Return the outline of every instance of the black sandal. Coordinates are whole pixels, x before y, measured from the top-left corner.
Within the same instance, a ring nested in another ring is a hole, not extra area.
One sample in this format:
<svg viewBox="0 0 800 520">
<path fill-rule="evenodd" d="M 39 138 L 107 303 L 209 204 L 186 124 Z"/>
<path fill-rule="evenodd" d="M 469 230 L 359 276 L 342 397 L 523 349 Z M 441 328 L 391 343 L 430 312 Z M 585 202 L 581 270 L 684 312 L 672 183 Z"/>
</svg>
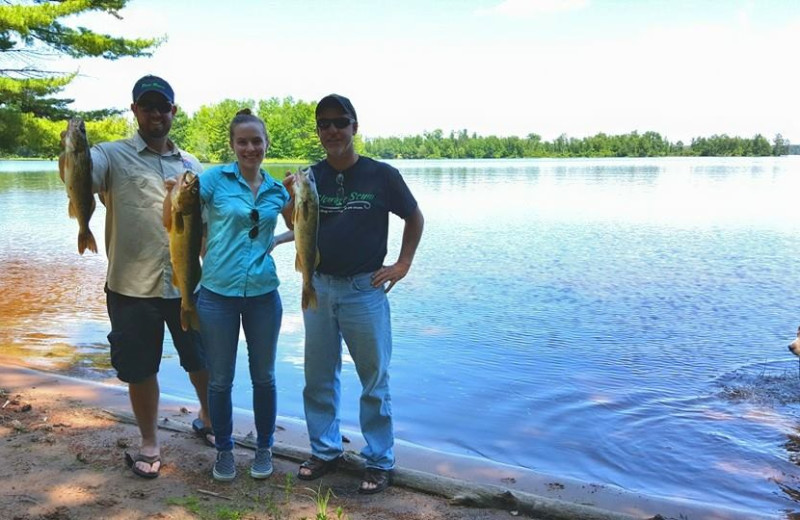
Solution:
<svg viewBox="0 0 800 520">
<path fill-rule="evenodd" d="M 297 475 L 298 479 L 308 481 L 317 479 L 329 473 L 335 472 L 341 459 L 341 456 L 327 461 L 318 457 L 312 455 L 311 458 L 305 461 L 300 465 L 300 469 L 305 469 L 309 471 L 309 474 L 304 474 L 298 471 Z"/>
<path fill-rule="evenodd" d="M 392 472 L 389 470 L 385 470 L 377 468 L 373 468 L 367 467 L 361 485 L 358 490 L 360 494 L 367 494 L 367 495 L 380 493 L 389 487 L 392 482 Z M 375 488 L 367 488 L 363 487 L 365 483 L 374 484 Z"/>
</svg>

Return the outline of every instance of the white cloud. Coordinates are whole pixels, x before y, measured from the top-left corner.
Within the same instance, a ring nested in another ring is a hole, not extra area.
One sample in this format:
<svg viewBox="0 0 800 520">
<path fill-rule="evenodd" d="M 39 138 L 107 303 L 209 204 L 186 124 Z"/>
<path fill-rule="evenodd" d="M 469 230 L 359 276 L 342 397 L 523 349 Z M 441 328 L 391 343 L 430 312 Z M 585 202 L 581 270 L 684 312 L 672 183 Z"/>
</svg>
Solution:
<svg viewBox="0 0 800 520">
<path fill-rule="evenodd" d="M 505 0 L 505 1 L 491 8 L 478 10 L 477 14 L 481 15 L 524 16 L 532 16 L 557 12 L 576 10 L 582 9 L 588 6 L 590 0 Z"/>
</svg>

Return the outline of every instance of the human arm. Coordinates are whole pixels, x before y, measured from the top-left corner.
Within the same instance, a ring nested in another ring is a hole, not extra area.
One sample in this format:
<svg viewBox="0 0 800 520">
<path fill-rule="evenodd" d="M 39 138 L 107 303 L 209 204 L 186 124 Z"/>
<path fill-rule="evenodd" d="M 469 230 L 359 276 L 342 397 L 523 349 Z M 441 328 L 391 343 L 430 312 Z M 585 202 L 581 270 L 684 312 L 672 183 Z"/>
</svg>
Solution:
<svg viewBox="0 0 800 520">
<path fill-rule="evenodd" d="M 404 278 L 410 269 L 415 254 L 421 238 L 424 226 L 424 218 L 418 206 L 414 210 L 405 220 L 400 252 L 397 260 L 394 264 L 382 267 L 373 274 L 372 283 L 373 287 L 378 287 L 388 282 L 385 292 L 388 293 L 398 281 Z"/>
<path fill-rule="evenodd" d="M 274 236 L 273 243 L 270 252 L 276 247 L 281 244 L 290 242 L 294 241 L 295 236 L 293 230 L 288 230 L 288 231 Z"/>
</svg>

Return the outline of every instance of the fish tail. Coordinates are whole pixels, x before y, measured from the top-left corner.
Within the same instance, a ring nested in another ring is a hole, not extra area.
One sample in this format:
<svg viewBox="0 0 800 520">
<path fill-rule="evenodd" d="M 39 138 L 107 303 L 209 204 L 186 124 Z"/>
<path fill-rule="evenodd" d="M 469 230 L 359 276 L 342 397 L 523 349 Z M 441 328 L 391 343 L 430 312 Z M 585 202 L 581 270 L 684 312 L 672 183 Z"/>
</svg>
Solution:
<svg viewBox="0 0 800 520">
<path fill-rule="evenodd" d="M 195 308 L 191 307 L 189 308 L 181 306 L 181 312 L 180 316 L 181 322 L 181 329 L 187 332 L 190 328 L 194 330 L 199 331 L 199 317 Z"/>
<path fill-rule="evenodd" d="M 302 295 L 302 309 L 305 310 L 309 308 L 316 309 L 318 304 L 317 299 L 317 295 L 313 285 L 308 286 L 303 288 Z"/>
<path fill-rule="evenodd" d="M 94 237 L 91 231 L 88 229 L 84 232 L 79 232 L 78 239 L 78 249 L 80 254 L 83 255 L 86 249 L 88 249 L 96 254 L 98 252 L 96 242 Z"/>
</svg>

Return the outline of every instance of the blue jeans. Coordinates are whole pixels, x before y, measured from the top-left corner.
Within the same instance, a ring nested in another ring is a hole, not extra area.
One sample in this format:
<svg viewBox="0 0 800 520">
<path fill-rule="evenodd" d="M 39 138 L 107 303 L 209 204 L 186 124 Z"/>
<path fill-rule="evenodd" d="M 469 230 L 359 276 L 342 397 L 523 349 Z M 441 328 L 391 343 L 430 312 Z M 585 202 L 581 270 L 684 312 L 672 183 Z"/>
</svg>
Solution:
<svg viewBox="0 0 800 520">
<path fill-rule="evenodd" d="M 328 461 L 342 454 L 343 450 L 339 413 L 341 391 L 340 378 L 342 359 L 342 339 L 346 343 L 362 385 L 360 404 L 360 427 L 367 445 L 362 451 L 367 467 L 391 470 L 395 464 L 393 450 L 394 443 L 388 370 L 391 357 L 392 346 L 389 302 L 382 287 L 373 288 L 370 283 L 371 272 L 345 278 L 315 273 L 313 281 L 318 300 L 318 308 L 304 310 L 305 336 L 305 387 L 303 393 L 306 421 L 313 455 Z"/>
<path fill-rule="evenodd" d="M 282 318 L 282 303 L 277 290 L 256 297 L 226 297 L 201 287 L 197 301 L 197 307 L 205 356 L 209 373 L 209 410 L 218 451 L 233 450 L 232 432 L 233 428 L 231 395 L 235 371 L 240 322 L 245 335 L 248 351 L 249 367 L 253 390 L 253 410 L 259 448 L 271 447 L 274 441 L 277 409 L 275 374 L 275 364 L 278 336 Z"/>
</svg>

